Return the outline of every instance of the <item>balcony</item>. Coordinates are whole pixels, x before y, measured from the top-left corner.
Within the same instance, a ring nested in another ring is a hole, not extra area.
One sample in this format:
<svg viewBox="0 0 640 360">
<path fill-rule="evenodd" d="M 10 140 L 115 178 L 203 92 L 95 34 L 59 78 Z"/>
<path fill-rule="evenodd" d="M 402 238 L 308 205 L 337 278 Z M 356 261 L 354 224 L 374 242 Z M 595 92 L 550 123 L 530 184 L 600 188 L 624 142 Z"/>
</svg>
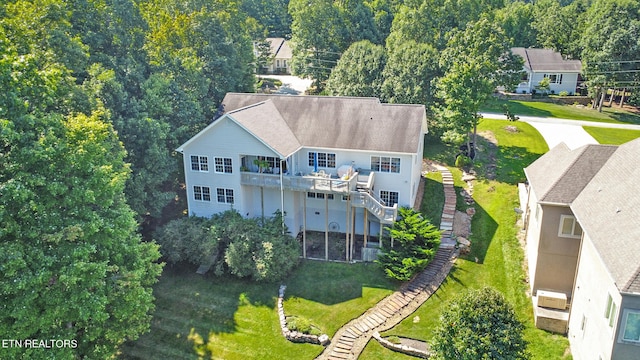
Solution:
<svg viewBox="0 0 640 360">
<path fill-rule="evenodd" d="M 282 180 L 282 188 L 286 190 L 295 191 L 316 192 L 335 193 L 347 195 L 356 190 L 358 174 L 357 172 L 352 175 L 348 179 L 331 177 L 327 174 L 317 173 L 318 174 L 300 175 L 296 176 L 264 173 L 246 172 L 241 172 L 241 185 L 256 186 L 281 189 L 281 178 Z"/>
</svg>

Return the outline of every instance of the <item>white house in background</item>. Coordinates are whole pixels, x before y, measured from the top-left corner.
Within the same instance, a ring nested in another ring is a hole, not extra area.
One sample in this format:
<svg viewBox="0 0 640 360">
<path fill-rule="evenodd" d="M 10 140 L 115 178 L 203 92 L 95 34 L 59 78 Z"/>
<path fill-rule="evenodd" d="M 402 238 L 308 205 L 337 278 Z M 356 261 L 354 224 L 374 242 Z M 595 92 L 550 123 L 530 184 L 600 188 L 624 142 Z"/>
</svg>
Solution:
<svg viewBox="0 0 640 360">
<path fill-rule="evenodd" d="M 525 218 L 528 265 L 536 326 L 548 330 L 568 334 L 573 359 L 639 359 L 640 350 L 640 138 L 620 146 L 588 145 L 571 151 L 561 143 L 530 165 L 525 171 L 529 182 Z"/>
<path fill-rule="evenodd" d="M 266 40 L 270 45 L 270 60 L 266 67 L 267 73 L 275 74 L 289 74 L 291 73 L 290 69 L 292 56 L 292 51 L 287 40 L 283 38 L 266 38 Z"/>
<path fill-rule="evenodd" d="M 233 208 L 247 217 L 271 216 L 276 210 L 284 209 L 286 224 L 293 234 L 309 230 L 344 233 L 348 243 L 355 235 L 378 235 L 383 224 L 392 224 L 397 216 L 397 206 L 414 206 L 421 174 L 424 135 L 427 131 L 425 107 L 421 105 L 403 105 L 383 104 L 377 98 L 327 97 L 228 93 L 223 100 L 224 114 L 177 149 L 183 154 L 189 214 L 207 217 Z"/>
<path fill-rule="evenodd" d="M 581 62 L 578 60 L 565 60 L 561 54 L 550 49 L 542 49 L 517 47 L 511 49 L 513 54 L 521 56 L 524 60 L 524 68 L 525 74 L 516 90 L 517 93 L 532 93 L 536 88 L 542 79 L 549 78 L 550 82 L 550 93 L 557 94 L 564 91 L 571 95 L 575 94 L 577 90 L 579 77 L 581 70 Z"/>
</svg>

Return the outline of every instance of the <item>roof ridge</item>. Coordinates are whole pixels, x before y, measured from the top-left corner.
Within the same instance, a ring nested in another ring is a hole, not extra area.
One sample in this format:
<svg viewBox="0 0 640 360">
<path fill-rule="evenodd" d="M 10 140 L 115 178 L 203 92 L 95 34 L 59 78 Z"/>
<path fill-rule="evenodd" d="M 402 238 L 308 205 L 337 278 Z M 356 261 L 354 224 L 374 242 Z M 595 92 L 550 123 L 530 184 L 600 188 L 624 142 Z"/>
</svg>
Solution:
<svg viewBox="0 0 640 360">
<path fill-rule="evenodd" d="M 574 159 L 566 166 L 564 170 L 557 179 L 553 182 L 549 188 L 541 197 L 542 200 L 553 191 L 560 181 L 563 181 L 565 176 L 573 169 L 577 162 L 581 160 L 583 155 L 587 152 L 588 149 L 595 148 L 603 148 L 612 147 L 616 148 L 616 145 L 604 144 L 586 144 L 574 150 L 570 149 L 569 153 L 572 153 L 573 151 L 577 151 Z M 591 180 L 595 174 L 599 172 L 598 169 L 587 183 L 588 184 Z"/>
</svg>

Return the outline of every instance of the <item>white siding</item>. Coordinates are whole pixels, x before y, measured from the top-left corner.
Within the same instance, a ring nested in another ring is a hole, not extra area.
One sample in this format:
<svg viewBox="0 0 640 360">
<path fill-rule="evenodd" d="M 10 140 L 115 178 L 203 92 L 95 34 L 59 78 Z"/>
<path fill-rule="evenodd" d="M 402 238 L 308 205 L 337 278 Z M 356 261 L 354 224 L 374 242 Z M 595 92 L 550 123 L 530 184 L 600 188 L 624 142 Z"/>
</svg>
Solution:
<svg viewBox="0 0 640 360">
<path fill-rule="evenodd" d="M 200 136 L 197 140 L 190 143 L 184 148 L 184 164 L 188 206 L 190 215 L 209 217 L 213 214 L 235 208 L 242 214 L 246 214 L 245 206 L 247 205 L 240 183 L 240 154 L 251 154 L 269 156 L 277 156 L 273 151 L 228 118 L 224 117 L 219 119 L 217 123 Z M 219 174 L 215 173 L 214 157 L 232 158 L 233 174 Z M 204 172 L 191 171 L 190 155 L 208 156 L 209 172 Z M 233 189 L 235 200 L 233 205 L 217 203 L 216 188 L 224 188 Z M 193 187 L 194 185 L 211 187 L 211 202 L 194 201 Z"/>
<path fill-rule="evenodd" d="M 570 342 L 573 358 L 577 360 L 586 359 L 598 359 L 598 355 L 603 359 L 610 359 L 617 323 L 617 319 L 621 303 L 621 298 L 614 282 L 593 245 L 585 234 L 582 245 L 574 293 L 571 304 L 571 312 L 568 337 Z M 605 318 L 605 312 L 608 294 L 610 294 L 617 306 L 616 320 L 613 327 L 609 327 L 609 320 Z M 583 315 L 586 320 L 586 325 L 581 330 Z"/>
</svg>

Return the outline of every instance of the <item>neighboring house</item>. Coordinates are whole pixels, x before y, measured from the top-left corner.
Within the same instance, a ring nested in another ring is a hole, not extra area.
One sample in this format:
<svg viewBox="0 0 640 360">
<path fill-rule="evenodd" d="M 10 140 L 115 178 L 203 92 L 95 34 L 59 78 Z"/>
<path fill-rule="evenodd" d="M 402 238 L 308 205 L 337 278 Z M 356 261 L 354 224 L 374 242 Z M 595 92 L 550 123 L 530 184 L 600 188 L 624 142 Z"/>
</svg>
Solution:
<svg viewBox="0 0 640 360">
<path fill-rule="evenodd" d="M 292 52 L 287 40 L 283 38 L 267 38 L 266 40 L 270 45 L 270 59 L 263 71 L 272 74 L 290 74 L 291 72 L 290 65 L 291 67 Z"/>
<path fill-rule="evenodd" d="M 529 276 L 536 326 L 548 330 L 568 334 L 574 359 L 637 359 L 640 351 L 640 159 L 640 138 L 618 147 L 606 145 L 587 145 L 572 151 L 561 143 L 525 169 L 528 182 L 528 201 L 525 208 L 526 245 Z"/>
<path fill-rule="evenodd" d="M 549 92 L 553 94 L 558 94 L 565 90 L 570 96 L 577 92 L 579 78 L 581 70 L 581 62 L 578 60 L 565 60 L 561 54 L 550 49 L 542 49 L 517 47 L 511 49 L 513 54 L 521 56 L 524 60 L 524 64 L 523 69 L 525 73 L 521 81 L 516 90 L 516 93 L 530 93 L 537 91 L 536 88 L 542 79 L 549 78 Z"/>
<path fill-rule="evenodd" d="M 304 238 L 307 230 L 344 233 L 348 242 L 356 233 L 366 236 L 379 234 L 383 225 L 394 223 L 398 206 L 414 206 L 421 174 L 424 135 L 427 131 L 425 107 L 421 105 L 400 105 L 384 104 L 375 98 L 298 96 L 228 93 L 223 100 L 224 114 L 177 149 L 183 154 L 189 214 L 207 217 L 233 208 L 248 217 L 270 216 L 277 210 L 284 209 L 286 226 L 295 234 L 302 232 Z"/>
</svg>

